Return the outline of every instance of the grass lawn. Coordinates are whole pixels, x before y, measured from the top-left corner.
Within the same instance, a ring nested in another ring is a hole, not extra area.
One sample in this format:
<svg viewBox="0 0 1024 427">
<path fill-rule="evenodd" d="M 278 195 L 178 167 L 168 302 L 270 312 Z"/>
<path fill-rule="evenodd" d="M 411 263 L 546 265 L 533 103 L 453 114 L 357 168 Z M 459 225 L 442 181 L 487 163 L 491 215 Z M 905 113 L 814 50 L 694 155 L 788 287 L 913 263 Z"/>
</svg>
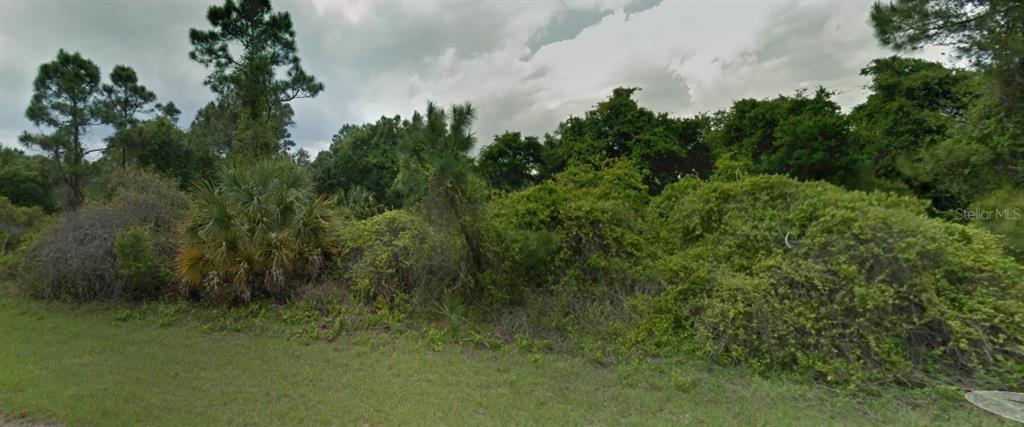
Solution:
<svg viewBox="0 0 1024 427">
<path fill-rule="evenodd" d="M 902 403 L 883 397 L 852 399 L 818 386 L 754 377 L 738 369 L 720 369 L 696 363 L 680 366 L 672 376 L 643 368 L 602 368 L 567 356 L 487 350 L 452 345 L 435 352 L 419 338 L 372 333 L 344 336 L 333 342 L 304 343 L 271 334 L 251 332 L 209 332 L 189 323 L 163 326 L 154 319 L 119 320 L 116 310 L 72 307 L 0 297 L 0 410 L 8 416 L 77 425 L 509 425 L 610 425 L 937 425 L 1002 424 L 1000 419 L 950 397 L 917 396 Z"/>
</svg>

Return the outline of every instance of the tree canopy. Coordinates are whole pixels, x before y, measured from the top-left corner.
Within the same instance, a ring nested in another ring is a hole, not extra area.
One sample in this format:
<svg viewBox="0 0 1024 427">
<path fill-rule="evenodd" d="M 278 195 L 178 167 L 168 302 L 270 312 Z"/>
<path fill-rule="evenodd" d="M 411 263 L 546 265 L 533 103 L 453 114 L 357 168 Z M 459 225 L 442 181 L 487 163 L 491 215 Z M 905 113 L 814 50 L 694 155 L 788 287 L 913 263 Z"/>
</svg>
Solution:
<svg viewBox="0 0 1024 427">
<path fill-rule="evenodd" d="M 873 6 L 871 17 L 877 37 L 883 44 L 899 49 L 916 49 L 928 44 L 951 46 L 975 65 L 990 73 L 996 86 L 995 96 L 1020 120 L 1024 114 L 1024 4 L 1017 0 L 897 0 L 884 3 L 878 2 Z"/>
<path fill-rule="evenodd" d="M 0 196 L 9 200 L 13 205 L 25 207 L 37 206 L 46 211 L 56 210 L 57 204 L 52 192 L 54 185 L 51 174 L 52 166 L 47 158 L 40 156 L 30 156 L 14 148 L 0 147 L 0 183 Z"/>
<path fill-rule="evenodd" d="M 90 127 L 101 123 L 102 116 L 98 107 L 100 102 L 100 72 L 97 66 L 77 52 L 71 53 L 61 49 L 53 61 L 41 65 L 33 84 L 33 95 L 25 116 L 37 126 L 49 129 L 50 133 L 23 133 L 19 140 L 28 147 L 35 147 L 47 152 L 56 162 L 62 178 L 68 189 L 67 206 L 73 209 L 81 205 L 86 200 L 82 189 L 84 176 L 84 158 L 90 152 L 99 150 L 85 147 L 83 138 Z"/>
<path fill-rule="evenodd" d="M 599 103 L 581 117 L 570 117 L 559 125 L 554 137 L 546 140 L 547 158 L 545 162 L 548 174 L 563 170 L 571 163 L 600 161 L 604 159 L 628 158 L 648 173 L 645 182 L 654 193 L 684 175 L 693 173 L 704 177 L 710 173 L 713 163 L 710 150 L 703 142 L 702 138 L 709 124 L 705 117 L 699 117 L 682 119 L 669 117 L 666 113 L 656 114 L 645 108 L 640 107 L 632 97 L 639 88 L 615 88 L 610 98 Z"/>
<path fill-rule="evenodd" d="M 837 183 L 848 182 L 856 176 L 860 164 L 859 151 L 853 140 L 848 119 L 841 113 L 840 108 L 831 98 L 832 93 L 820 87 L 811 97 L 800 91 L 794 96 L 781 96 L 766 100 L 744 99 L 735 102 L 730 110 L 721 113 L 715 117 L 714 131 L 710 138 L 721 156 L 729 156 L 737 160 L 749 163 L 751 172 L 765 174 L 784 174 L 803 180 L 825 180 Z"/>
<path fill-rule="evenodd" d="M 189 36 L 193 47 L 190 58 L 213 70 L 204 82 L 219 96 L 219 101 L 238 109 L 232 142 L 239 145 L 233 149 L 243 154 L 260 156 L 277 153 L 291 145 L 287 128 L 292 124 L 293 111 L 288 102 L 300 98 L 315 97 L 324 86 L 302 68 L 298 55 L 290 15 L 285 12 L 273 12 L 269 0 L 227 0 L 222 6 L 210 6 L 207 16 L 209 23 L 215 28 L 208 30 L 191 29 Z M 232 53 L 235 47 L 241 49 L 239 54 Z"/>
<path fill-rule="evenodd" d="M 509 191 L 518 190 L 534 184 L 540 181 L 543 164 L 544 147 L 537 137 L 529 136 L 524 138 L 520 132 L 506 132 L 500 135 L 495 136 L 494 141 L 481 150 L 477 159 L 478 169 L 483 177 L 494 187 Z"/>
<path fill-rule="evenodd" d="M 409 125 L 398 116 L 380 118 L 377 122 L 361 125 L 346 124 L 333 137 L 329 149 L 319 153 L 312 164 L 314 179 L 317 191 L 323 194 L 346 194 L 357 187 L 370 192 L 376 201 L 391 206 L 399 206 L 402 200 L 395 187 L 395 181 L 399 171 L 397 152 L 399 141 L 403 137 Z"/>
<path fill-rule="evenodd" d="M 855 107 L 850 116 L 859 137 L 863 140 L 865 154 L 872 164 L 875 173 L 884 178 L 903 180 L 906 176 L 899 171 L 899 163 L 908 161 L 922 148 L 932 146 L 947 137 L 952 128 L 963 118 L 971 96 L 968 84 L 970 73 L 947 68 L 938 63 L 917 59 L 894 56 L 873 60 L 860 74 L 871 77 L 870 94 L 865 102 Z"/>
</svg>

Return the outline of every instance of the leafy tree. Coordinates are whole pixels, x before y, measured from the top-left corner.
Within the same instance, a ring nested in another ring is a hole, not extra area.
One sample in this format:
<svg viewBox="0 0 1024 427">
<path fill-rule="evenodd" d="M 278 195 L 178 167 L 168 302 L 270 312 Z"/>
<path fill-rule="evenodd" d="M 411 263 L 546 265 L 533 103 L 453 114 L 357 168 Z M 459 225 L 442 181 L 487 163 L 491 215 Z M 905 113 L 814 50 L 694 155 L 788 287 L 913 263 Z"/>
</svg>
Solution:
<svg viewBox="0 0 1024 427">
<path fill-rule="evenodd" d="M 415 113 L 408 124 L 408 130 L 400 142 L 400 173 L 396 180 L 397 187 L 405 197 L 407 205 L 418 204 L 422 206 L 428 219 L 437 226 L 454 229 L 462 238 L 466 245 L 470 277 L 474 284 L 478 283 L 478 276 L 482 269 L 482 252 L 480 239 L 473 222 L 479 206 L 482 182 L 473 174 L 473 163 L 468 154 L 476 140 L 470 129 L 476 113 L 469 103 L 453 106 L 449 112 L 432 103 L 428 103 L 425 114 Z"/>
<path fill-rule="evenodd" d="M 540 175 L 543 165 L 543 151 L 544 147 L 536 137 L 529 136 L 524 138 L 519 132 L 507 132 L 501 135 L 495 136 L 494 142 L 482 149 L 477 160 L 478 168 L 481 174 L 492 186 L 508 191 L 512 191 L 524 188 L 539 182 Z"/>
<path fill-rule="evenodd" d="M 308 168 L 311 166 L 310 153 L 303 148 L 299 148 L 291 154 L 291 159 L 299 166 L 303 168 Z"/>
<path fill-rule="evenodd" d="M 883 44 L 899 49 L 916 49 L 930 44 L 951 46 L 981 72 L 981 78 L 972 83 L 977 94 L 966 112 L 962 125 L 954 129 L 950 138 L 925 154 L 923 160 L 915 162 L 920 180 L 927 180 L 941 197 L 937 210 L 949 210 L 966 207 L 979 196 L 999 188 L 1024 185 L 1024 172 L 1020 169 L 1024 161 L 1024 4 L 1016 0 L 897 0 L 874 6 L 871 17 L 877 36 Z"/>
<path fill-rule="evenodd" d="M 220 158 L 226 157 L 231 148 L 238 119 L 238 114 L 229 103 L 222 100 L 210 102 L 198 110 L 188 130 L 188 138 L 191 144 L 198 147 L 202 147 L 213 156 Z"/>
<path fill-rule="evenodd" d="M 210 6 L 207 17 L 214 29 L 206 31 L 195 29 L 190 30 L 190 38 L 193 48 L 189 57 L 212 70 L 205 82 L 219 97 L 218 103 L 223 103 L 235 110 L 232 140 L 241 143 L 235 149 L 242 154 L 259 156 L 277 153 L 289 146 L 287 127 L 291 126 L 293 112 L 288 102 L 300 98 L 313 97 L 323 90 L 323 85 L 302 69 L 295 44 L 295 35 L 289 13 L 272 11 L 269 0 L 227 0 L 222 6 Z M 232 48 L 241 48 L 237 55 L 232 52 Z"/>
<path fill-rule="evenodd" d="M 871 77 L 871 93 L 865 102 L 855 107 L 850 116 L 857 133 L 863 142 L 866 155 L 872 164 L 876 175 L 887 179 L 908 180 L 906 173 L 900 171 L 900 163 L 910 161 L 921 149 L 932 146 L 949 136 L 950 130 L 962 119 L 971 99 L 967 85 L 971 72 L 946 68 L 940 64 L 919 59 L 892 56 L 873 60 L 860 74 Z"/>
<path fill-rule="evenodd" d="M 995 83 L 995 96 L 1003 108 L 1018 120 L 1024 119 L 1024 4 L 1017 0 L 894 0 L 887 3 L 877 2 L 872 9 L 871 18 L 877 36 L 883 44 L 899 49 L 916 49 L 928 44 L 952 46 L 962 55 L 987 72 Z"/>
<path fill-rule="evenodd" d="M 601 163 L 603 159 L 628 158 L 649 174 L 645 181 L 652 193 L 657 193 L 666 185 L 691 172 L 705 177 L 710 173 L 713 163 L 710 149 L 701 141 L 708 124 L 707 118 L 682 119 L 670 118 L 666 113 L 656 114 L 640 106 L 631 98 L 638 88 L 616 88 L 609 99 L 600 103 L 582 117 L 571 117 L 560 124 L 555 136 L 546 139 L 547 157 L 545 163 L 549 174 L 564 170 L 569 163 L 586 162 L 593 164 Z"/>
<path fill-rule="evenodd" d="M 857 176 L 860 162 L 857 156 L 858 150 L 854 145 L 849 123 L 837 104 L 831 100 L 831 93 L 820 87 L 811 98 L 800 92 L 791 97 L 783 96 L 767 100 L 744 99 L 735 102 L 730 110 L 720 113 L 715 119 L 715 129 L 711 138 L 719 154 L 750 162 L 752 172 L 767 174 L 786 174 L 800 179 L 813 180 L 826 180 L 839 183 L 849 182 Z"/>
<path fill-rule="evenodd" d="M 204 147 L 195 145 L 187 138 L 187 134 L 178 127 L 168 115 L 162 115 L 151 119 L 137 123 L 113 135 L 110 141 L 111 146 L 121 147 L 125 156 L 121 161 L 136 166 L 152 170 L 175 179 L 184 187 L 194 180 L 209 175 L 214 168 L 215 158 L 203 149 Z"/>
<path fill-rule="evenodd" d="M 19 150 L 0 146 L 0 183 L 0 196 L 4 197 L 16 206 L 29 207 L 37 206 L 47 211 L 54 211 L 57 205 L 51 191 L 53 186 L 51 175 L 51 166 L 45 157 L 39 156 L 29 156 Z"/>
<path fill-rule="evenodd" d="M 102 85 L 101 90 L 104 98 L 97 106 L 104 122 L 112 125 L 116 132 L 121 132 L 138 123 L 139 115 L 151 112 L 153 107 L 151 105 L 156 99 L 156 95 L 138 82 L 138 78 L 133 68 L 122 65 L 116 65 L 110 75 L 111 83 Z M 128 147 L 111 144 L 119 148 L 121 155 L 121 166 L 125 167 L 127 163 L 127 153 Z"/>
<path fill-rule="evenodd" d="M 84 201 L 83 185 L 86 155 L 99 149 L 86 149 L 83 139 L 89 127 L 99 124 L 102 118 L 97 107 L 100 101 L 100 72 L 96 65 L 76 52 L 71 54 L 61 48 L 55 60 L 41 65 L 34 81 L 34 93 L 25 116 L 36 125 L 52 129 L 50 134 L 24 132 L 19 139 L 24 145 L 43 149 L 55 160 L 62 179 L 69 189 L 67 205 L 70 209 L 77 209 Z"/>
<path fill-rule="evenodd" d="M 400 140 L 406 131 L 407 126 L 398 115 L 393 117 L 382 117 L 375 123 L 360 125 L 345 125 L 334 135 L 329 149 L 319 153 L 312 164 L 312 168 L 316 190 L 322 194 L 347 194 L 357 187 L 369 191 L 375 201 L 390 206 L 398 206 L 401 202 L 401 196 L 394 187 L 399 168 L 397 152 Z"/>
</svg>

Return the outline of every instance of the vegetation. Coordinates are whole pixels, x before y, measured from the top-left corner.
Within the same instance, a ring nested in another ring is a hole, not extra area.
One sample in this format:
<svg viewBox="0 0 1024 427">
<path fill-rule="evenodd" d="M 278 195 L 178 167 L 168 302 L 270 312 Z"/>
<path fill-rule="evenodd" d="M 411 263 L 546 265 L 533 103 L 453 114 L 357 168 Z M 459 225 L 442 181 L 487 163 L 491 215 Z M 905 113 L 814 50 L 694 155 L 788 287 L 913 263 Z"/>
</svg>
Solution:
<svg viewBox="0 0 1024 427">
<path fill-rule="evenodd" d="M 206 31 L 192 29 L 188 35 L 193 47 L 189 57 L 212 70 L 205 82 L 218 97 L 218 102 L 229 109 L 233 122 L 230 140 L 235 151 L 247 156 L 263 156 L 277 153 L 291 145 L 287 128 L 292 122 L 293 111 L 288 102 L 300 98 L 315 97 L 324 87 L 304 71 L 296 54 L 295 35 L 289 14 L 272 10 L 269 0 L 228 0 L 223 6 L 210 6 L 207 17 L 214 29 Z M 241 54 L 233 54 L 231 47 L 242 46 Z"/>
<path fill-rule="evenodd" d="M 316 277 L 328 262 L 329 252 L 334 236 L 329 199 L 315 196 L 307 177 L 291 161 L 270 159 L 244 166 L 240 164 L 223 167 L 215 184 L 203 184 L 192 193 L 191 206 L 184 223 L 184 241 L 177 257 L 177 271 L 185 290 L 200 292 L 225 301 L 249 301 L 254 295 L 285 296 L 302 280 Z"/>
<path fill-rule="evenodd" d="M 524 138 L 519 132 L 507 132 L 495 137 L 493 142 L 482 149 L 477 161 L 480 174 L 493 187 L 508 191 L 515 191 L 534 185 L 540 181 L 544 158 L 544 147 L 536 137 L 528 136 Z"/>
<path fill-rule="evenodd" d="M 24 207 L 15 205 L 5 197 L 0 196 L 0 277 L 7 276 L 16 269 L 22 258 L 16 251 L 23 249 L 27 244 L 34 229 L 38 228 L 44 220 L 44 213 L 39 207 Z"/>
<path fill-rule="evenodd" d="M 925 217 L 923 202 L 879 193 L 848 192 L 825 183 L 799 183 L 783 177 L 751 177 L 732 182 L 704 182 L 688 180 L 672 185 L 650 207 L 648 222 L 665 255 L 652 266 L 666 289 L 650 300 L 641 298 L 638 335 L 645 342 L 664 349 L 686 350 L 728 362 L 741 362 L 757 369 L 805 372 L 834 383 L 891 382 L 913 385 L 944 377 L 1010 388 L 1022 383 L 1021 327 L 1024 316 L 1022 270 L 993 236 L 984 231 Z"/>
<path fill-rule="evenodd" d="M 617 88 L 604 100 L 541 136 L 508 130 L 479 145 L 473 127 L 476 111 L 470 103 L 444 107 L 428 101 L 425 110 L 365 124 L 344 124 L 316 159 L 289 141 L 294 99 L 317 96 L 325 87 L 301 67 L 291 17 L 263 0 L 228 0 L 207 10 L 211 28 L 190 30 L 191 57 L 210 71 L 205 83 L 216 96 L 182 129 L 174 102 L 160 103 L 131 67 L 118 64 L 103 83 L 99 68 L 80 53 L 59 50 L 55 59 L 40 66 L 26 116 L 41 132 L 22 134 L 20 141 L 43 156 L 2 148 L 0 163 L 0 271 L 23 296 L 85 304 L 99 300 L 130 317 L 150 308 L 274 320 L 330 341 L 355 330 L 388 343 L 394 354 L 361 354 L 357 347 L 296 347 L 264 337 L 204 336 L 185 329 L 153 329 L 142 320 L 110 326 L 100 316 L 53 304 L 53 321 L 20 314 L 45 307 L 20 296 L 0 299 L 1 333 L 0 368 L 24 363 L 33 369 L 0 369 L 0 407 L 90 424 L 100 421 L 138 423 L 168 395 L 193 407 L 228 409 L 169 414 L 157 424 L 282 421 L 249 386 L 273 386 L 289 397 L 280 404 L 309 418 L 283 421 L 319 423 L 338 410 L 366 423 L 475 423 L 488 414 L 500 422 L 575 423 L 752 423 L 736 405 L 791 423 L 875 422 L 896 424 L 975 423 L 948 401 L 926 409 L 869 398 L 861 403 L 823 391 L 825 386 L 860 395 L 907 392 L 933 396 L 975 388 L 1024 388 L 1024 104 L 1020 82 L 1023 10 L 1014 1 L 901 0 L 875 5 L 871 18 L 881 43 L 903 50 L 936 43 L 954 45 L 970 66 L 962 68 L 898 56 L 874 59 L 860 72 L 870 80 L 866 101 L 846 113 L 828 88 L 733 102 L 727 109 L 683 118 L 651 111 L 633 99 L 639 88 Z M 343 351 L 357 365 L 390 364 L 436 383 L 450 402 L 409 384 L 395 391 L 400 376 L 370 379 L 362 369 L 335 369 L 327 353 Z M 104 356 L 74 366 L 35 347 L 56 340 L 57 322 L 73 322 L 68 333 L 95 327 L 98 343 L 71 334 L 66 348 Z M 195 348 L 205 348 L 202 375 L 186 376 L 196 395 L 165 389 L 171 360 L 195 360 Z M 607 394 L 579 393 L 570 412 L 545 398 L 506 398 L 526 388 L 543 391 L 602 388 Z M 626 392 L 611 370 L 643 370 L 644 387 Z M 73 396 L 59 388 L 84 376 L 100 378 L 96 384 Z M 112 133 L 100 146 L 85 146 L 87 132 L 104 124 Z M 468 345 L 524 351 L 526 356 L 479 353 Z M 405 399 L 380 413 L 365 408 L 384 397 Z M 58 366 L 58 381 L 38 381 L 38 366 Z M 467 364 L 470 375 L 454 376 L 438 362 Z M 351 400 L 327 399 L 344 384 L 357 389 Z M 821 413 L 792 404 L 810 395 Z M 309 360 L 300 366 L 279 364 L 296 353 Z M 715 395 L 707 406 L 686 394 Z M 441 354 L 411 351 L 421 342 Z M 729 373 L 749 370 L 763 376 L 752 379 Z M 214 383 L 231 384 L 224 393 L 209 390 Z M 576 356 L 613 369 L 581 365 Z M 509 381 L 511 391 L 484 386 Z M 120 362 L 131 369 L 107 375 Z M 130 402 L 116 412 L 109 402 Z"/>
<path fill-rule="evenodd" d="M 886 4 L 879 3 L 874 6 L 871 16 L 877 36 L 882 43 L 900 49 L 914 49 L 929 44 L 938 44 L 954 47 L 977 67 L 990 76 L 991 88 L 1011 116 L 1020 119 L 1024 113 L 1024 82 L 1021 78 L 1024 66 L 1020 59 L 1024 54 L 1024 13 L 1019 3 L 1012 0 L 989 0 L 981 2 L 966 0 L 899 0 Z"/>
<path fill-rule="evenodd" d="M 461 276 L 459 242 L 446 240 L 419 216 L 400 210 L 393 210 L 364 220 L 347 224 L 340 236 L 341 246 L 338 257 L 341 283 L 347 283 L 351 286 L 355 297 L 370 304 L 398 304 L 407 303 L 414 299 L 421 302 L 427 301 L 458 283 Z"/>
<path fill-rule="evenodd" d="M 646 172 L 645 181 L 652 193 L 657 193 L 661 188 L 687 174 L 695 174 L 703 177 L 710 174 L 713 161 L 709 147 L 702 138 L 708 129 L 708 120 L 704 117 L 685 119 L 670 118 L 667 114 L 656 114 L 638 105 L 631 97 L 639 88 L 616 88 L 608 100 L 598 104 L 582 118 L 571 117 L 559 125 L 554 138 L 550 138 L 545 142 L 549 147 L 546 165 L 548 174 L 563 170 L 568 165 L 575 162 L 601 163 L 603 159 L 629 158 Z"/>
<path fill-rule="evenodd" d="M 875 60 L 860 72 L 872 78 L 871 93 L 865 102 L 854 109 L 850 115 L 856 137 L 863 145 L 863 151 L 867 161 L 872 165 L 872 172 L 879 180 L 889 180 L 892 186 L 902 187 L 932 201 L 934 206 L 945 209 L 959 202 L 950 198 L 948 189 L 930 179 L 934 174 L 918 173 L 919 168 L 915 167 L 928 152 L 949 137 L 957 122 L 963 119 L 970 99 L 970 74 L 962 70 L 949 69 L 937 63 L 895 56 Z"/>
<path fill-rule="evenodd" d="M 419 209 L 428 221 L 441 230 L 457 234 L 464 244 L 469 286 L 475 286 L 483 269 L 483 256 L 479 234 L 474 222 L 482 192 L 480 179 L 473 174 L 472 161 L 467 154 L 476 141 L 470 129 L 476 113 L 470 104 L 453 106 L 449 112 L 429 102 L 424 115 L 415 112 L 410 122 L 408 133 L 399 146 L 399 174 L 396 178 L 395 185 L 404 197 L 406 205 Z"/>
<path fill-rule="evenodd" d="M 109 200 L 92 202 L 75 211 L 67 212 L 55 223 L 43 229 L 26 250 L 25 260 L 19 273 L 18 282 L 26 292 L 44 299 L 84 300 L 135 299 L 144 298 L 158 291 L 168 292 L 166 281 L 159 290 L 121 274 L 115 244 L 122 233 L 140 227 L 151 232 L 154 258 L 164 260 L 165 269 L 172 257 L 177 228 L 184 211 L 186 199 L 174 182 L 151 173 L 129 169 L 118 173 L 113 182 L 113 197 Z M 37 268 L 44 265 L 48 268 Z"/>
<path fill-rule="evenodd" d="M 367 192 L 377 201 L 387 206 L 401 206 L 401 196 L 394 187 L 395 180 L 398 175 L 398 159 L 395 155 L 399 142 L 409 125 L 396 116 L 391 118 L 383 117 L 376 122 L 359 126 L 346 124 L 333 138 L 329 149 L 318 154 L 312 165 L 316 190 L 323 194 L 351 194 L 357 188 Z"/>
<path fill-rule="evenodd" d="M 794 97 L 781 96 L 770 100 L 758 100 L 748 99 L 735 102 L 732 108 L 716 117 L 713 134 L 709 137 L 721 156 L 747 163 L 749 172 L 763 174 L 786 174 L 800 179 L 828 181 L 856 186 L 860 165 L 859 150 L 854 144 L 847 118 L 841 114 L 839 106 L 831 100 L 831 93 L 820 87 L 811 98 L 799 91 Z"/>
<path fill-rule="evenodd" d="M 24 132 L 19 139 L 25 145 L 38 148 L 48 153 L 56 162 L 62 178 L 69 191 L 67 205 L 71 208 L 76 208 L 84 203 L 83 182 L 85 156 L 92 151 L 83 145 L 83 138 L 89 127 L 100 123 L 99 109 L 100 77 L 99 68 L 91 61 L 77 53 L 69 53 L 61 49 L 54 61 L 42 65 L 34 82 L 34 94 L 25 116 L 37 126 L 45 126 L 53 131 L 48 134 L 31 134 Z"/>
<path fill-rule="evenodd" d="M 53 193 L 53 177 L 47 159 L 42 156 L 29 156 L 19 150 L 4 147 L 0 147 L 0 179 L 4 184 L 0 189 L 0 195 L 15 205 L 26 207 L 38 207 L 48 212 L 55 211 L 57 203 Z"/>
<path fill-rule="evenodd" d="M 626 290 L 633 281 L 630 277 L 632 266 L 642 257 L 645 247 L 642 237 L 644 225 L 639 216 L 649 199 L 642 181 L 643 175 L 629 160 L 622 160 L 600 170 L 584 165 L 577 165 L 541 184 L 497 200 L 488 206 L 488 219 L 495 229 L 492 233 L 491 259 L 496 265 L 490 277 L 497 290 L 510 296 L 530 294 L 532 289 L 550 287 L 565 287 L 569 297 L 593 295 L 611 297 L 613 290 Z"/>
<path fill-rule="evenodd" d="M 160 292 L 160 287 L 172 281 L 171 272 L 168 260 L 156 251 L 153 234 L 146 227 L 135 227 L 119 233 L 115 236 L 114 248 L 117 270 L 121 279 L 139 295 L 152 295 Z"/>
<path fill-rule="evenodd" d="M 220 425 L 229 424 L 495 424 L 651 424 L 888 425 L 1008 425 L 958 400 L 923 394 L 894 399 L 890 395 L 860 398 L 845 396 L 819 386 L 795 384 L 790 381 L 752 377 L 740 370 L 720 368 L 686 360 L 669 365 L 627 366 L 610 370 L 565 356 L 541 354 L 511 347 L 501 352 L 461 345 L 435 351 L 413 335 L 391 337 L 375 333 L 355 333 L 335 342 L 307 345 L 246 327 L 235 333 L 237 323 L 217 320 L 220 314 L 180 306 L 153 305 L 112 314 L 109 310 L 90 306 L 75 308 L 4 299 L 0 305 L 0 342 L 0 405 L 9 417 L 27 416 L 30 421 L 62 421 L 72 424 Z M 249 323 L 281 326 L 286 324 L 267 307 Z"/>
</svg>

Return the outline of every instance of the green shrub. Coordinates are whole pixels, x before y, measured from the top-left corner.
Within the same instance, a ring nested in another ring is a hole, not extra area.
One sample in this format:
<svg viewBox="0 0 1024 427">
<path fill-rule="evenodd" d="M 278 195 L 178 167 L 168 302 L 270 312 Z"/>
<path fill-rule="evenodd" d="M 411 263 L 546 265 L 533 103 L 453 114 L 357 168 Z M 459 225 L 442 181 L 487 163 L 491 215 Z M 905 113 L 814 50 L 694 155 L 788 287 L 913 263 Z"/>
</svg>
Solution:
<svg viewBox="0 0 1024 427">
<path fill-rule="evenodd" d="M 134 227 L 117 234 L 114 243 L 114 250 L 118 273 L 125 284 L 128 292 L 133 295 L 140 296 L 152 295 L 158 292 L 163 285 L 171 283 L 173 279 L 169 265 L 169 261 L 158 254 L 155 245 L 155 240 L 151 232 L 146 227 Z"/>
<path fill-rule="evenodd" d="M 0 253 L 5 253 L 13 250 L 19 246 L 22 236 L 32 231 L 39 223 L 43 219 L 45 215 L 42 209 L 37 207 L 23 207 L 12 204 L 7 198 L 0 196 Z"/>
<path fill-rule="evenodd" d="M 648 282 L 642 267 L 652 253 L 643 239 L 645 225 L 641 215 L 650 198 L 641 172 L 629 160 L 619 160 L 597 167 L 575 165 L 550 180 L 522 191 L 501 196 L 486 205 L 482 214 L 487 269 L 482 278 L 487 291 L 495 335 L 503 340 L 536 337 L 551 341 L 553 346 L 563 350 L 583 353 L 586 357 L 604 362 L 614 359 L 617 352 L 609 343 L 617 324 L 624 320 L 626 298 L 639 290 Z"/>
<path fill-rule="evenodd" d="M 631 282 L 636 260 L 644 257 L 643 224 L 640 215 L 649 199 L 642 175 L 630 161 L 617 161 L 600 170 L 584 165 L 573 166 L 546 182 L 492 201 L 484 210 L 489 271 L 484 280 L 496 294 L 516 299 L 531 289 L 553 286 L 588 295 L 602 295 L 610 289 L 622 289 Z"/>
<path fill-rule="evenodd" d="M 354 186 L 345 191 L 340 192 L 337 202 L 337 207 L 341 217 L 360 220 L 382 213 L 386 210 L 386 206 L 378 202 L 375 195 L 371 192 L 359 186 Z"/>
<path fill-rule="evenodd" d="M 255 294 L 276 298 L 288 296 L 303 281 L 315 279 L 328 261 L 335 234 L 331 200 L 316 196 L 306 175 L 297 165 L 286 159 L 274 159 L 248 164 L 241 163 L 223 168 L 219 173 L 217 184 L 202 184 L 195 189 L 184 227 L 184 240 L 177 257 L 177 273 L 187 291 L 194 291 L 224 301 L 249 301 Z"/>
<path fill-rule="evenodd" d="M 93 201 L 75 211 L 66 213 L 51 226 L 44 229 L 26 250 L 24 267 L 19 270 L 17 283 L 24 291 L 41 298 L 79 300 L 110 299 L 134 299 L 150 295 L 142 295 L 120 274 L 114 244 L 120 233 L 135 228 L 144 228 L 152 236 L 153 254 L 168 268 L 173 255 L 176 230 L 186 204 L 185 195 L 178 190 L 174 181 L 149 172 L 130 169 L 116 173 L 111 182 L 112 198 L 108 201 Z"/>
<path fill-rule="evenodd" d="M 19 249 L 24 247 L 31 233 L 37 230 L 46 217 L 43 211 L 40 207 L 23 207 L 12 204 L 7 198 L 0 196 L 0 276 L 8 275 L 18 267 L 23 256 Z"/>
<path fill-rule="evenodd" d="M 338 263 L 341 279 L 350 285 L 356 298 L 368 303 L 379 301 L 390 302 L 440 295 L 444 290 L 455 287 L 464 278 L 464 260 L 460 259 L 459 239 L 444 236 L 418 216 L 406 210 L 393 210 L 363 220 L 346 224 L 341 231 Z"/>
<path fill-rule="evenodd" d="M 5 198 L 11 205 L 27 207 L 38 207 L 47 212 L 53 212 L 58 207 L 53 192 L 52 162 L 43 155 L 27 155 L 20 150 L 6 147 L 0 147 L 0 184 L 0 198 Z"/>
<path fill-rule="evenodd" d="M 649 207 L 647 218 L 651 227 L 650 240 L 663 255 L 648 268 L 665 289 L 655 296 L 641 296 L 634 299 L 636 326 L 629 337 L 632 343 L 657 352 L 692 352 L 726 363 L 742 363 L 762 371 L 797 371 L 840 385 L 879 382 L 921 384 L 943 378 L 1015 388 L 1024 385 L 1024 279 L 1022 268 L 1006 255 L 997 239 L 985 231 L 926 217 L 923 202 L 879 193 L 849 192 L 825 183 L 803 183 L 777 176 L 755 176 L 731 182 L 685 180 L 668 187 Z"/>
<path fill-rule="evenodd" d="M 12 204 L 7 198 L 0 196 L 0 253 L 4 253 L 15 249 L 19 244 L 23 235 L 32 231 L 35 226 L 43 219 L 45 215 L 42 209 L 38 207 L 23 207 Z"/>
<path fill-rule="evenodd" d="M 962 220 L 967 220 L 1003 238 L 1004 242 L 1017 259 L 1024 260 L 1024 189 L 1016 188 L 1003 188 L 987 195 L 982 199 L 976 202 L 967 210 L 961 210 L 955 214 Z"/>
</svg>

